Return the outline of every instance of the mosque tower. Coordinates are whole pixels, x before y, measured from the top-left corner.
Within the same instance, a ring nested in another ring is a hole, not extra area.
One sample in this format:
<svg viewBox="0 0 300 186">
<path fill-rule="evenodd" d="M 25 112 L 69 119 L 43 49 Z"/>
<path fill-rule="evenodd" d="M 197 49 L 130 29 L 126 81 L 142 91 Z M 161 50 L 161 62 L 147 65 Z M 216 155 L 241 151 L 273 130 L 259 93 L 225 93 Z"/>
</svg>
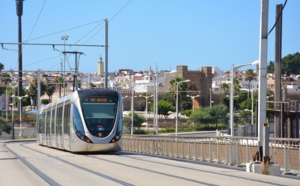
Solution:
<svg viewBox="0 0 300 186">
<path fill-rule="evenodd" d="M 97 75 L 100 76 L 104 76 L 104 65 L 102 61 L 102 57 L 100 57 L 98 62 Z"/>
</svg>

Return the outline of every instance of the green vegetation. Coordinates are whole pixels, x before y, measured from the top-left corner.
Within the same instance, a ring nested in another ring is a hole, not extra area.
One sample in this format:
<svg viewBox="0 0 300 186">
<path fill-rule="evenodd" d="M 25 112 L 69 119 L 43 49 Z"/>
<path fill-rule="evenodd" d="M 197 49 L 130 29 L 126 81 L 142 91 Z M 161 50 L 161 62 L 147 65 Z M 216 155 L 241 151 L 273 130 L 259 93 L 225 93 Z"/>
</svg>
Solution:
<svg viewBox="0 0 300 186">
<path fill-rule="evenodd" d="M 49 101 L 52 102 L 52 96 L 54 93 L 56 88 L 55 84 L 47 83 L 46 86 L 46 93 L 49 98 Z"/>
<path fill-rule="evenodd" d="M 297 53 L 288 55 L 283 58 L 282 57 L 281 66 L 281 73 L 282 75 L 286 74 L 288 77 L 291 74 L 300 74 L 300 54 L 298 51 Z M 275 67 L 275 65 L 273 61 L 270 61 L 267 67 L 267 72 L 270 73 L 274 73 Z"/>
<path fill-rule="evenodd" d="M 215 128 L 218 128 L 218 123 L 226 123 L 227 117 L 228 109 L 225 105 L 221 104 L 217 105 L 215 105 L 211 107 L 203 107 L 194 111 L 190 116 L 189 121 L 197 126 L 197 125 L 200 126 L 212 124 L 216 124 Z"/>
<path fill-rule="evenodd" d="M 0 118 L 0 137 L 2 133 L 2 132 L 6 132 L 6 133 L 10 134 L 11 130 L 12 130 L 12 126 L 8 125 L 8 124 L 7 120 L 1 117 Z"/>
<path fill-rule="evenodd" d="M 37 91 L 37 79 L 33 79 L 33 80 L 30 84 L 30 86 L 27 93 L 31 99 L 33 99 L 34 103 L 35 107 L 37 102 L 36 101 L 38 89 Z M 41 83 L 41 90 L 40 94 L 41 96 L 45 94 L 46 90 L 46 85 L 43 83 Z"/>
<path fill-rule="evenodd" d="M 143 123 L 146 121 L 145 117 L 142 116 L 137 114 L 134 111 L 133 116 L 133 126 L 134 128 L 138 128 L 139 131 L 140 128 L 142 123 Z M 131 113 L 127 116 L 123 117 L 123 127 L 124 127 L 130 131 L 131 131 Z"/>
</svg>

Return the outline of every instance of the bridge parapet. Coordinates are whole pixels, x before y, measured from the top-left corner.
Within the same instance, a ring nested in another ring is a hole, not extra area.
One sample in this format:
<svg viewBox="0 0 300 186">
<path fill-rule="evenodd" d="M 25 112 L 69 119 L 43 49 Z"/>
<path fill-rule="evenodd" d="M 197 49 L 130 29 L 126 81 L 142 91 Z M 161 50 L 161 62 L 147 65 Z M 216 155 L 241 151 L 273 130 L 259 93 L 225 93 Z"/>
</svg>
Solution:
<svg viewBox="0 0 300 186">
<path fill-rule="evenodd" d="M 190 160 L 207 162 L 239 166 L 244 166 L 251 161 L 255 161 L 254 159 L 257 153 L 258 147 L 257 137 L 218 136 L 214 137 L 199 137 L 177 136 L 155 135 L 157 136 L 145 135 L 124 135 L 122 139 L 122 150 L 132 152 L 147 154 L 151 155 L 183 159 L 190 159 Z M 282 172 L 289 172 L 294 171 L 300 174 L 300 139 L 286 138 L 270 138 L 269 145 L 270 158 L 271 162 L 280 165 Z"/>
<path fill-rule="evenodd" d="M 275 101 L 267 101 L 267 109 L 268 111 L 279 112 L 281 111 L 288 112 L 300 113 L 300 103 L 298 102 L 291 102 Z"/>
</svg>

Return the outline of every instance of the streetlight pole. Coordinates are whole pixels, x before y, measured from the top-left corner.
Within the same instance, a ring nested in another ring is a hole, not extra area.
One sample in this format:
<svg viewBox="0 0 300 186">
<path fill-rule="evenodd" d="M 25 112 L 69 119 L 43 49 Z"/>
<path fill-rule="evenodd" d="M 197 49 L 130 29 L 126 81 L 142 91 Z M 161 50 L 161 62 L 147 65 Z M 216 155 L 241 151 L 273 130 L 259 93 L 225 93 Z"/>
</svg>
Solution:
<svg viewBox="0 0 300 186">
<path fill-rule="evenodd" d="M 148 130 L 148 98 L 153 97 L 153 95 L 148 96 L 144 96 L 140 95 L 140 97 L 144 97 L 146 101 L 146 107 L 145 112 L 147 125 L 146 126 L 146 130 Z"/>
<path fill-rule="evenodd" d="M 253 125 L 253 121 L 254 113 L 253 115 L 254 110 L 253 112 L 254 105 L 253 94 L 253 89 L 251 89 L 251 98 L 252 102 L 251 107 L 251 125 Z"/>
<path fill-rule="evenodd" d="M 184 82 L 188 82 L 191 81 L 187 79 L 187 80 L 180 81 L 178 82 L 177 80 L 176 85 L 176 117 L 175 130 L 175 134 L 177 137 L 178 133 L 178 90 L 179 84 Z"/>
<path fill-rule="evenodd" d="M 19 136 L 22 137 L 22 107 L 21 100 L 26 97 L 28 97 L 28 95 L 22 96 L 18 96 L 12 95 L 12 97 L 14 97 L 18 98 L 19 102 L 19 107 L 20 105 L 19 110 L 20 114 L 19 112 L 20 117 L 19 122 L 20 120 L 20 131 Z"/>
<path fill-rule="evenodd" d="M 231 76 L 230 95 L 230 122 L 231 132 L 231 136 L 234 136 L 234 123 L 233 121 L 234 117 L 233 119 L 234 99 L 233 101 L 234 95 L 234 74 L 235 70 L 237 70 L 239 68 L 246 66 L 255 65 L 259 63 L 258 59 L 257 61 L 251 62 L 253 63 L 245 64 L 234 67 L 233 63 L 232 65 Z"/>
<path fill-rule="evenodd" d="M 9 111 L 8 104 L 8 100 L 7 87 L 7 82 L 6 84 L 6 93 L 5 98 L 6 104 L 5 102 L 6 116 L 6 120 L 8 120 L 8 109 Z"/>
<path fill-rule="evenodd" d="M 233 117 L 233 100 L 234 84 L 234 65 L 232 64 L 231 76 L 230 91 L 230 126 L 231 130 L 230 135 L 233 136 L 234 136 L 234 132 Z"/>
<path fill-rule="evenodd" d="M 12 131 L 12 139 L 14 139 L 14 114 L 13 109 L 14 103 L 9 104 L 11 105 L 12 119 L 12 128 L 13 126 Z"/>
<path fill-rule="evenodd" d="M 155 96 L 154 94 L 155 98 L 155 133 L 157 136 L 158 132 L 158 85 L 159 87 L 158 82 L 158 64 L 156 64 L 156 73 L 155 78 L 156 76 L 155 81 Z"/>
<path fill-rule="evenodd" d="M 131 135 L 133 135 L 133 130 L 134 124 L 133 126 L 134 118 L 134 107 L 133 109 L 134 105 L 134 78 L 133 76 L 132 89 L 131 104 Z"/>
<path fill-rule="evenodd" d="M 210 87 L 210 107 L 212 107 L 212 91 Z"/>
</svg>

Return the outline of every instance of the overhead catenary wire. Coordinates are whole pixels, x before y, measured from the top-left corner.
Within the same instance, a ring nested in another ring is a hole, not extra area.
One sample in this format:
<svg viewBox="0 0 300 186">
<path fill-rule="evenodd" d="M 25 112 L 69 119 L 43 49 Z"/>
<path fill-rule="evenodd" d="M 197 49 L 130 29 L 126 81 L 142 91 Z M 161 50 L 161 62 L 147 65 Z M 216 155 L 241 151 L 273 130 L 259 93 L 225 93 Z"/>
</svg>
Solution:
<svg viewBox="0 0 300 186">
<path fill-rule="evenodd" d="M 273 26 L 268 33 L 268 35 L 271 33 L 277 24 L 279 20 L 282 15 L 283 9 L 284 9 L 286 5 L 288 0 L 285 0 L 285 2 L 281 10 L 280 14 L 276 20 Z"/>
<path fill-rule="evenodd" d="M 35 28 L 42 13 L 44 8 L 47 1 L 48 0 L 45 0 L 41 9 L 41 11 L 40 11 L 35 23 L 32 29 L 31 30 L 31 31 L 27 39 L 28 40 L 29 40 Z"/>
<path fill-rule="evenodd" d="M 26 42 L 35 40 L 40 39 L 46 37 L 47 37 L 58 34 L 68 31 L 76 29 L 87 26 L 97 23 L 102 21 L 104 19 L 100 19 L 102 20 L 99 20 L 85 24 L 74 27 L 67 29 L 59 31 L 49 34 L 41 36 L 31 39 L 24 41 L 22 42 Z"/>
<path fill-rule="evenodd" d="M 53 59 L 59 58 L 61 56 L 55 56 L 47 59 L 34 62 L 24 65 L 25 66 L 29 66 L 39 63 L 52 60 Z"/>
<path fill-rule="evenodd" d="M 99 24 L 91 30 L 81 38 L 74 44 L 72 46 L 76 46 L 79 48 L 89 41 L 105 27 L 103 26 L 102 26 L 104 22 L 103 19 L 87 23 L 88 24 L 85 24 L 66 29 L 56 32 L 41 36 L 40 36 L 33 38 L 30 39 L 31 36 L 38 22 L 46 4 L 47 0 L 45 0 L 37 19 L 27 39 L 28 40 L 23 41 L 22 44 L 23 45 L 27 45 L 31 44 L 27 42 L 31 41 L 36 40 L 54 35 L 62 33 L 68 31 L 77 29 L 83 27 L 102 22 Z M 132 1 L 133 0 L 129 0 L 126 4 L 119 9 L 112 17 L 110 20 L 111 21 L 117 17 Z M 35 64 L 50 60 L 61 57 L 59 56 L 55 57 L 53 57 L 39 61 L 34 62 L 26 65 L 24 66 L 29 66 Z M 95 31 L 96 30 L 97 30 L 95 33 L 84 42 L 83 41 L 83 45 L 76 44 L 80 42 L 80 41 Z M 5 48 L 3 47 L 3 43 L 1 43 L 2 47 L 2 49 L 7 50 L 15 51 L 16 50 Z M 61 44 L 57 44 L 55 45 L 59 45 Z M 68 45 L 71 46 L 70 44 Z"/>
<path fill-rule="evenodd" d="M 110 22 L 118 15 L 130 4 L 132 0 L 130 0 L 116 13 L 110 20 L 109 18 L 109 22 Z"/>
<path fill-rule="evenodd" d="M 118 16 L 131 2 L 133 0 L 129 0 L 118 12 L 115 12 L 117 13 L 113 15 L 112 18 L 109 19 L 109 23 L 110 22 Z M 84 42 L 82 43 L 84 44 L 91 40 L 94 36 L 95 38 L 95 35 L 99 33 L 105 26 L 103 26 L 98 30 L 89 38 Z M 85 35 L 87 35 L 93 31 L 96 30 L 97 27 L 95 27 L 95 28 L 91 30 L 88 34 Z M 81 47 L 76 48 L 78 49 Z"/>
</svg>

